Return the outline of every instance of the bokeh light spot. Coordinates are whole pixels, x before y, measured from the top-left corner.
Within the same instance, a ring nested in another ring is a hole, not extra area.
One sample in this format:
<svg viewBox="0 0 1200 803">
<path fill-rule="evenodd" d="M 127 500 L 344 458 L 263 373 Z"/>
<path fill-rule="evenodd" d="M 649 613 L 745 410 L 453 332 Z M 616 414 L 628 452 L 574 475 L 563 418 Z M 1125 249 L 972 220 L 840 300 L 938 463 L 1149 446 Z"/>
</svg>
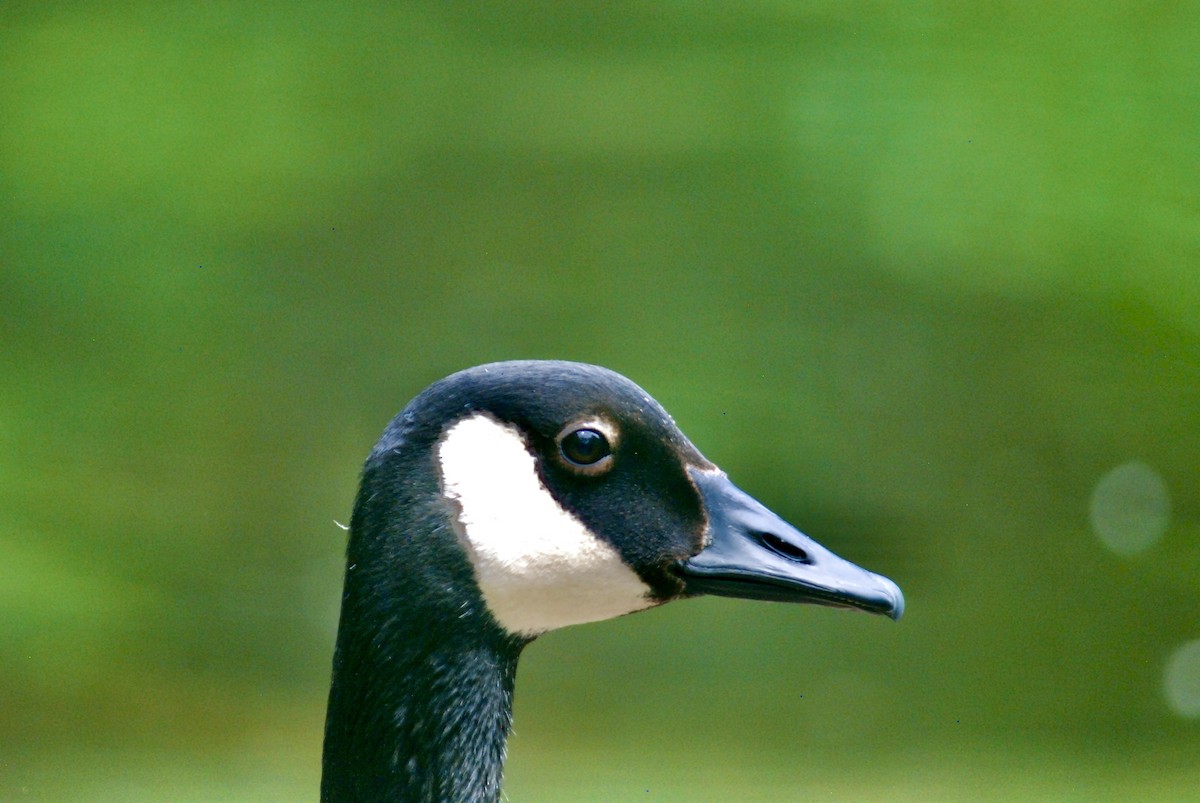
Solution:
<svg viewBox="0 0 1200 803">
<path fill-rule="evenodd" d="M 1102 477 L 1093 491 L 1090 504 L 1090 518 L 1093 529 L 1104 544 L 1112 551 L 1121 555 L 1133 555 L 1146 549 L 1160 538 L 1168 527 L 1170 516 L 1170 498 L 1165 482 L 1155 470 L 1146 464 L 1134 461 L 1117 466 Z"/>
<path fill-rule="evenodd" d="M 1164 692 L 1168 703 L 1173 712 L 1183 717 L 1192 718 L 1200 718 L 1200 639 L 1183 644 L 1175 651 L 1168 661 L 1164 675 Z"/>
</svg>

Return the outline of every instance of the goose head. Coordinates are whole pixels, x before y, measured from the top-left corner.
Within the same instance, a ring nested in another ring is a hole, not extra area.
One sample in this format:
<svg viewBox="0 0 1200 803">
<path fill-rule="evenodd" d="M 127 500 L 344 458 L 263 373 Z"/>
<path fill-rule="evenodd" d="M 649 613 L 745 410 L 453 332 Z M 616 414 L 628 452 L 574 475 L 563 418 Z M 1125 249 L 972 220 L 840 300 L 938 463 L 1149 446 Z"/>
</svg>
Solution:
<svg viewBox="0 0 1200 803">
<path fill-rule="evenodd" d="M 323 793 L 324 799 L 489 800 L 497 796 L 517 657 L 524 645 L 552 629 L 620 616 L 688 597 L 711 595 L 851 608 L 898 618 L 905 604 L 897 584 L 834 555 L 741 490 L 685 437 L 662 407 L 632 381 L 602 367 L 558 361 L 519 361 L 484 365 L 451 375 L 424 390 L 392 421 L 366 462 L 353 516 L 326 735 Z"/>
</svg>

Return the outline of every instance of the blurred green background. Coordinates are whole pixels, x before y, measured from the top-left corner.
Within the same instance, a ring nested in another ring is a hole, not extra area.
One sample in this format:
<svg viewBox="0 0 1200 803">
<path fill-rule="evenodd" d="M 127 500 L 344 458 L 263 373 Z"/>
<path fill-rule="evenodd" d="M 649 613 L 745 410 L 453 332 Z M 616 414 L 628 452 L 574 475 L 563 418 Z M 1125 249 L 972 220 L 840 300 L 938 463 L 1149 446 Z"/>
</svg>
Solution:
<svg viewBox="0 0 1200 803">
<path fill-rule="evenodd" d="M 0 4 L 0 800 L 314 800 L 345 534 L 360 463 L 387 422 L 426 383 L 465 366 L 501 358 L 556 357 L 603 363 L 644 385 L 733 480 L 835 551 L 898 581 L 910 606 L 901 623 L 824 609 L 705 599 L 545 636 L 522 659 L 506 784 L 511 800 L 1194 800 L 1200 781 L 1200 20 L 1198 4 L 713 2 L 644 4 L 28 3 Z"/>
</svg>

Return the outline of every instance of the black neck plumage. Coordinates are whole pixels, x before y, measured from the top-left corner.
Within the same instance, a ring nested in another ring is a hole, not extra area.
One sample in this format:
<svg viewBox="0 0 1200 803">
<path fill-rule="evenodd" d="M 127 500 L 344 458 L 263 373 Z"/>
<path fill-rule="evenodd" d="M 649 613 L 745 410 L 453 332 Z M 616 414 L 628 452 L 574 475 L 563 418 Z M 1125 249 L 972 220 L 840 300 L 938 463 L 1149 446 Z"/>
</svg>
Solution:
<svg viewBox="0 0 1200 803">
<path fill-rule="evenodd" d="M 520 645 L 509 642 L 463 644 L 431 629 L 409 633 L 403 644 L 380 642 L 338 646 L 326 728 L 322 786 L 322 801 L 497 801 L 511 716 L 513 686 Z"/>
<path fill-rule="evenodd" d="M 450 514 L 434 485 L 396 482 L 404 474 L 393 465 L 379 471 L 369 462 L 354 513 L 325 733 L 321 801 L 498 801 L 518 656 L 528 640 L 509 634 L 495 622 L 478 592 L 472 569 L 449 526 Z"/>
</svg>

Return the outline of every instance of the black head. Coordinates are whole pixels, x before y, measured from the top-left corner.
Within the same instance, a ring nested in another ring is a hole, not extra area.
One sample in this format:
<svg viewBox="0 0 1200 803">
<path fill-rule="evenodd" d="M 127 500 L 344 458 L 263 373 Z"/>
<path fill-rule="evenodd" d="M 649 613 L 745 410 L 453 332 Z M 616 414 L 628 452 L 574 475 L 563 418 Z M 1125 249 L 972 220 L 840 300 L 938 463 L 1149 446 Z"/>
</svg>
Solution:
<svg viewBox="0 0 1200 803">
<path fill-rule="evenodd" d="M 610 617 L 699 592 L 857 607 L 898 616 L 903 600 L 894 584 L 835 558 L 740 491 L 688 441 L 663 408 L 638 386 L 608 369 L 572 362 L 522 361 L 483 365 L 450 376 L 426 388 L 393 422 L 368 460 L 359 507 L 398 519 L 436 520 L 440 554 L 459 550 L 492 614 L 509 633 L 532 635 L 559 626 Z M 462 562 L 442 556 L 434 563 L 449 565 Z M 393 537 L 413 539 L 412 533 L 394 533 Z M 409 575 L 422 567 L 402 567 Z"/>
</svg>

